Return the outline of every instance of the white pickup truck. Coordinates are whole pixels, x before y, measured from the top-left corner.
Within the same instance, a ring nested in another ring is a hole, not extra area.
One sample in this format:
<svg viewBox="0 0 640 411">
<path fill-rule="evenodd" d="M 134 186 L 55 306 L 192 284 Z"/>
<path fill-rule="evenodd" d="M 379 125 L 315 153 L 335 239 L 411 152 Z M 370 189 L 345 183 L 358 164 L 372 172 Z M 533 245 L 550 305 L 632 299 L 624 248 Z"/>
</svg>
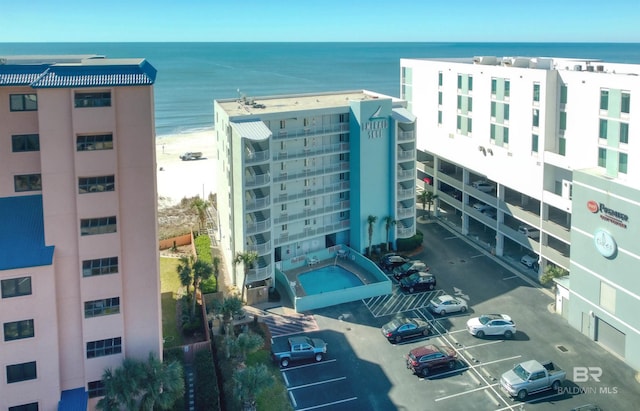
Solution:
<svg viewBox="0 0 640 411">
<path fill-rule="evenodd" d="M 187 152 L 180 155 L 180 159 L 184 161 L 197 160 L 202 158 L 203 153 L 201 152 Z"/>
<path fill-rule="evenodd" d="M 566 372 L 559 368 L 552 362 L 541 363 L 535 360 L 530 360 L 516 365 L 514 368 L 502 374 L 500 381 L 501 387 L 507 394 L 520 400 L 523 400 L 530 394 L 550 389 L 557 391 L 560 387 L 566 376 Z"/>
</svg>

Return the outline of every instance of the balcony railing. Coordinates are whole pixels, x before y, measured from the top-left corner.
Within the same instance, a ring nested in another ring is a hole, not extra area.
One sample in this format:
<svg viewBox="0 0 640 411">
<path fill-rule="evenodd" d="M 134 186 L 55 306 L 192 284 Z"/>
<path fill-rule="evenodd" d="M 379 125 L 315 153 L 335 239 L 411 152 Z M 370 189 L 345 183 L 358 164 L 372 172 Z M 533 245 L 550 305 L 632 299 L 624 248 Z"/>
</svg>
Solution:
<svg viewBox="0 0 640 411">
<path fill-rule="evenodd" d="M 271 219 L 267 219 L 265 220 L 246 224 L 246 234 L 255 234 L 255 233 L 267 231 L 271 226 Z"/>
<path fill-rule="evenodd" d="M 402 169 L 398 169 L 397 174 L 398 181 L 399 180 L 406 180 L 415 178 L 416 176 L 415 170 L 411 169 L 407 170 Z"/>
<path fill-rule="evenodd" d="M 267 242 L 260 244 L 249 244 L 246 248 L 247 251 L 254 251 L 258 253 L 258 255 L 263 255 L 267 254 L 271 252 L 271 241 L 267 241 Z"/>
<path fill-rule="evenodd" d="M 309 198 L 315 196 L 349 190 L 350 188 L 350 182 L 348 181 L 338 183 L 325 186 L 323 186 L 317 189 L 306 189 L 301 192 L 294 194 L 289 194 L 283 193 L 278 196 L 274 198 L 274 204 L 282 203 L 287 202 L 298 199 Z"/>
<path fill-rule="evenodd" d="M 412 131 L 406 131 L 402 132 L 399 132 L 397 138 L 398 136 L 398 141 L 407 141 L 414 140 L 415 138 L 415 133 Z"/>
<path fill-rule="evenodd" d="M 397 217 L 400 218 L 406 218 L 415 216 L 416 210 L 415 212 L 415 207 L 398 207 L 397 210 Z"/>
<path fill-rule="evenodd" d="M 249 175 L 245 177 L 244 185 L 248 188 L 251 187 L 255 187 L 265 185 L 269 183 L 270 181 L 270 175 L 269 173 L 265 173 L 263 174 L 259 174 Z"/>
<path fill-rule="evenodd" d="M 300 158 L 304 158 L 311 156 L 325 154 L 331 154 L 349 151 L 350 147 L 349 143 L 335 143 L 337 144 L 308 146 L 302 149 L 282 151 L 274 155 L 274 160 L 283 160 Z"/>
<path fill-rule="evenodd" d="M 305 238 L 308 238 L 320 235 L 344 230 L 349 228 L 350 224 L 349 220 L 342 220 L 334 223 L 314 228 L 307 228 L 302 232 L 293 234 L 281 235 L 281 237 L 274 240 L 274 246 L 279 246 L 279 245 Z"/>
<path fill-rule="evenodd" d="M 250 151 L 246 153 L 245 158 L 245 164 L 263 162 L 269 160 L 269 149 L 261 151 L 256 152 Z"/>
<path fill-rule="evenodd" d="M 262 268 L 250 269 L 247 274 L 246 283 L 249 284 L 254 282 L 266 280 L 266 279 L 271 277 L 273 273 L 272 265 L 270 264 Z"/>
<path fill-rule="evenodd" d="M 293 172 L 285 172 L 273 178 L 274 183 L 280 182 L 322 175 L 334 172 L 345 171 L 349 171 L 349 162 L 340 162 L 338 163 L 329 165 L 324 167 L 318 168 L 314 168 L 307 170 L 301 170 Z"/>
<path fill-rule="evenodd" d="M 270 206 L 270 196 L 265 196 L 265 197 L 250 199 L 245 201 L 245 211 L 253 211 L 262 209 L 266 208 Z"/>
<path fill-rule="evenodd" d="M 333 212 L 347 211 L 350 207 L 350 201 L 341 201 L 341 202 L 323 207 L 315 207 L 308 209 L 303 210 L 302 212 L 291 214 L 286 213 L 274 218 L 274 224 L 280 224 L 289 222 L 297 220 Z"/>
<path fill-rule="evenodd" d="M 415 150 L 404 150 L 400 151 L 400 149 L 397 153 L 397 159 L 400 160 L 408 160 L 415 159 L 416 154 Z"/>
<path fill-rule="evenodd" d="M 341 123 L 339 124 L 330 125 L 324 126 L 317 126 L 294 130 L 281 131 L 273 135 L 273 139 L 277 140 L 289 138 L 293 138 L 313 136 L 336 133 L 349 133 L 349 123 Z"/>
<path fill-rule="evenodd" d="M 405 189 L 399 188 L 397 191 L 398 199 L 402 199 L 413 198 L 414 194 L 414 188 L 409 188 Z"/>
<path fill-rule="evenodd" d="M 409 237 L 413 235 L 415 229 L 413 225 L 406 227 L 401 226 L 397 226 L 396 229 L 397 236 L 401 238 L 405 238 Z"/>
</svg>

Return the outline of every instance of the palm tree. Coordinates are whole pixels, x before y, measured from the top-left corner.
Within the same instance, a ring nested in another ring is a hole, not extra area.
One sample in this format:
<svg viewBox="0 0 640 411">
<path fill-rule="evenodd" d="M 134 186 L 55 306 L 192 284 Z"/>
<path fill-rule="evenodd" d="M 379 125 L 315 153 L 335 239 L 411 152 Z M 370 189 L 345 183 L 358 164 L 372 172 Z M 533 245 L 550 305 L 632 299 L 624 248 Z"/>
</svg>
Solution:
<svg viewBox="0 0 640 411">
<path fill-rule="evenodd" d="M 367 216 L 368 231 L 368 235 L 369 243 L 368 254 L 371 258 L 371 252 L 373 232 L 373 227 L 377 220 L 377 217 L 372 215 Z"/>
<path fill-rule="evenodd" d="M 198 216 L 200 224 L 200 231 L 206 226 L 206 220 L 207 218 L 206 211 L 209 206 L 209 202 L 202 199 L 196 196 L 191 202 L 191 208 L 195 210 Z"/>
<path fill-rule="evenodd" d="M 182 366 L 179 362 L 173 361 L 165 365 L 151 352 L 146 363 L 142 363 L 144 375 L 140 385 L 144 393 L 140 400 L 140 409 L 146 411 L 150 411 L 158 409 L 163 410 L 168 410 L 172 408 L 175 401 L 183 396 L 185 391 Z"/>
<path fill-rule="evenodd" d="M 256 397 L 266 389 L 272 385 L 274 381 L 273 377 L 267 368 L 265 364 L 258 364 L 258 365 L 248 367 L 233 374 L 233 379 L 235 391 L 242 403 L 243 410 L 251 411 L 256 410 Z"/>
<path fill-rule="evenodd" d="M 241 294 L 241 300 L 244 301 L 245 291 L 246 287 L 246 283 L 249 270 L 251 269 L 258 258 L 258 253 L 255 251 L 246 251 L 242 252 L 238 252 L 234 260 L 234 264 L 238 265 L 242 264 L 244 268 L 244 274 L 242 287 Z"/>
<path fill-rule="evenodd" d="M 391 227 L 397 224 L 397 220 L 395 220 L 390 216 L 386 216 L 384 219 L 386 234 L 386 243 L 387 251 L 389 251 L 391 247 L 389 245 L 389 235 Z"/>
<path fill-rule="evenodd" d="M 221 261 L 220 257 L 216 256 L 214 256 L 212 260 L 213 274 L 215 278 L 216 282 L 216 292 L 219 291 L 219 286 L 218 279 L 220 272 L 220 267 Z"/>
<path fill-rule="evenodd" d="M 425 191 L 425 201 L 428 206 L 427 214 L 427 218 L 431 219 L 430 218 L 431 205 L 433 204 L 435 199 L 438 198 L 438 195 L 433 193 L 432 191 Z M 423 207 L 424 209 L 424 204 Z"/>
<path fill-rule="evenodd" d="M 136 399 L 141 393 L 139 383 L 142 379 L 143 372 L 139 362 L 132 359 L 127 358 L 123 361 L 122 365 L 114 370 L 110 369 L 106 369 L 103 374 L 102 379 L 104 383 L 105 395 L 97 404 L 98 409 L 105 410 L 118 410 L 122 407 L 131 410 L 135 409 Z"/>
<path fill-rule="evenodd" d="M 195 317 L 196 301 L 197 296 L 197 292 L 200 288 L 202 281 L 210 278 L 213 272 L 213 268 L 211 264 L 208 263 L 201 260 L 197 260 L 192 266 L 193 276 L 193 287 L 192 310 L 191 318 Z"/>
<path fill-rule="evenodd" d="M 423 190 L 418 196 L 418 199 L 421 203 L 423 207 L 423 211 L 426 207 L 427 199 L 427 195 L 428 191 L 427 190 Z"/>
<path fill-rule="evenodd" d="M 235 295 L 231 296 L 226 298 L 225 297 L 222 303 L 216 301 L 216 305 L 215 309 L 221 313 L 226 333 L 231 334 L 233 330 L 232 327 L 229 327 L 231 320 L 235 314 L 241 312 L 243 306 L 243 302 L 240 298 Z"/>
<path fill-rule="evenodd" d="M 244 332 L 239 334 L 234 343 L 234 347 L 237 354 L 239 362 L 243 363 L 245 361 L 247 354 L 254 352 L 261 348 L 264 344 L 264 339 L 259 335 L 251 332 L 245 333 Z"/>
<path fill-rule="evenodd" d="M 184 256 L 179 259 L 180 262 L 176 268 L 182 286 L 186 288 L 186 294 L 189 295 L 190 291 L 190 286 L 192 282 L 193 270 L 192 266 L 194 262 L 194 256 Z"/>
</svg>

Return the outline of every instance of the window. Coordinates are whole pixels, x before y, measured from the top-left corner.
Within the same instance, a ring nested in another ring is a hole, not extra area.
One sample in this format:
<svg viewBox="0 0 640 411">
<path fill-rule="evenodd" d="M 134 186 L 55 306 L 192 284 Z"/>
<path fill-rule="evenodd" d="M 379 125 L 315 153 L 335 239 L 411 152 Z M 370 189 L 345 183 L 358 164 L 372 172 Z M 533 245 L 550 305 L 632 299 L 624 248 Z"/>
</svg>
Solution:
<svg viewBox="0 0 640 411">
<path fill-rule="evenodd" d="M 533 115 L 532 122 L 534 127 L 538 127 L 539 125 L 539 110 L 535 109 L 533 111 Z"/>
<path fill-rule="evenodd" d="M 280 120 L 280 129 L 284 129 L 286 128 L 286 124 L 285 120 Z"/>
<path fill-rule="evenodd" d="M 566 129 L 567 114 L 565 111 L 561 111 L 560 114 L 559 123 L 559 127 L 560 131 L 565 131 Z"/>
<path fill-rule="evenodd" d="M 535 102 L 539 102 L 540 100 L 540 84 L 538 83 L 534 83 L 533 86 L 533 101 Z"/>
<path fill-rule="evenodd" d="M 492 78 L 491 81 L 491 94 L 495 96 L 497 91 L 497 80 L 496 78 Z"/>
<path fill-rule="evenodd" d="M 442 125 L 442 112 L 440 109 L 438 112 L 438 124 L 441 125 Z"/>
<path fill-rule="evenodd" d="M 442 92 L 438 92 L 438 105 L 442 105 L 443 99 L 443 94 Z"/>
<path fill-rule="evenodd" d="M 623 91 L 621 95 L 621 113 L 629 114 L 630 112 L 630 94 L 629 92 L 625 92 Z"/>
<path fill-rule="evenodd" d="M 491 103 L 491 117 L 495 117 L 496 115 L 496 111 L 497 103 L 493 101 Z"/>
<path fill-rule="evenodd" d="M 620 152 L 619 155 L 619 165 L 618 170 L 620 173 L 627 174 L 628 161 L 628 157 L 627 153 L 624 153 Z"/>
<path fill-rule="evenodd" d="M 112 134 L 103 134 L 99 135 L 81 135 L 77 136 L 77 151 L 109 150 L 113 149 L 113 138 Z"/>
<path fill-rule="evenodd" d="M 457 116 L 457 130 L 460 131 L 461 127 L 461 118 L 462 120 L 461 116 Z"/>
<path fill-rule="evenodd" d="M 339 122 L 342 123 L 348 123 L 349 121 L 349 113 L 343 113 L 339 115 Z"/>
<path fill-rule="evenodd" d="M 86 301 L 84 304 L 84 310 L 85 318 L 89 318 L 99 316 L 107 315 L 116 314 L 120 312 L 120 301 L 119 297 L 112 297 L 114 298 L 101 299 L 103 300 Z"/>
<path fill-rule="evenodd" d="M 281 183 L 280 188 L 281 191 L 286 191 L 286 185 L 285 183 Z"/>
<path fill-rule="evenodd" d="M 469 75 L 468 78 L 468 90 L 471 91 L 473 90 L 473 79 L 472 75 Z"/>
<path fill-rule="evenodd" d="M 504 120 L 509 120 L 510 108 L 509 104 L 504 104 L 504 110 L 503 115 Z"/>
<path fill-rule="evenodd" d="M 538 143 L 539 137 L 537 134 L 533 134 L 532 137 L 532 144 L 531 148 L 532 152 L 538 152 Z"/>
<path fill-rule="evenodd" d="M 467 110 L 470 114 L 473 110 L 473 101 L 472 97 L 468 97 L 467 100 Z"/>
<path fill-rule="evenodd" d="M 88 193 L 108 191 L 114 191 L 115 187 L 114 176 L 111 175 L 107 176 L 85 177 L 79 177 L 79 194 Z"/>
<path fill-rule="evenodd" d="M 286 232 L 288 227 L 287 228 L 287 224 L 283 224 L 281 227 L 281 231 Z"/>
<path fill-rule="evenodd" d="M 467 119 L 467 133 L 472 133 L 472 119 L 473 118 L 469 117 Z"/>
<path fill-rule="evenodd" d="M 10 111 L 37 111 L 37 94 L 10 94 Z"/>
<path fill-rule="evenodd" d="M 508 127 L 504 127 L 503 130 L 503 142 L 504 144 L 508 144 L 509 142 L 509 129 Z"/>
<path fill-rule="evenodd" d="M 600 95 L 600 109 L 603 110 L 608 110 L 608 105 L 609 91 L 607 90 L 601 90 Z"/>
<path fill-rule="evenodd" d="M 568 94 L 567 86 L 565 85 L 561 85 L 560 90 L 560 104 L 566 104 L 567 102 L 567 92 Z"/>
<path fill-rule="evenodd" d="M 305 199 L 304 202 L 304 206 L 310 206 L 310 199 Z"/>
<path fill-rule="evenodd" d="M 34 337 L 34 319 L 25 320 L 5 323 L 4 324 L 4 341 L 11 341 L 21 339 Z"/>
<path fill-rule="evenodd" d="M 463 96 L 459 95 L 457 97 L 457 109 L 460 110 L 462 109 L 462 97 Z"/>
<path fill-rule="evenodd" d="M 607 151 L 605 148 L 599 148 L 598 151 L 598 166 L 601 167 L 606 167 L 606 163 Z"/>
<path fill-rule="evenodd" d="M 610 285 L 604 282 L 601 282 L 600 291 L 600 299 L 599 304 L 602 308 L 611 313 L 615 313 L 616 299 L 616 289 Z"/>
<path fill-rule="evenodd" d="M 105 389 L 104 382 L 100 380 L 96 381 L 94 381 L 88 382 L 88 396 L 89 398 L 93 398 L 105 396 L 106 392 Z"/>
<path fill-rule="evenodd" d="M 281 211 L 286 211 L 287 209 L 287 204 L 282 204 L 281 207 Z"/>
<path fill-rule="evenodd" d="M 41 178 L 41 174 L 30 174 L 28 175 L 18 175 L 14 176 L 14 182 L 15 192 L 38 191 L 42 190 Z"/>
<path fill-rule="evenodd" d="M 116 337 L 103 340 L 93 341 L 86 343 L 86 352 L 87 358 L 93 358 L 116 354 L 122 353 L 122 346 L 121 337 Z"/>
<path fill-rule="evenodd" d="M 560 137 L 559 140 L 559 147 L 558 154 L 562 155 L 563 157 L 566 153 L 566 139 L 562 137 Z"/>
<path fill-rule="evenodd" d="M 19 364 L 9 365 L 6 368 L 7 379 L 7 383 L 12 383 L 29 380 L 35 379 L 37 378 L 36 363 L 35 361 L 31 362 L 23 363 Z"/>
<path fill-rule="evenodd" d="M 108 274 L 117 273 L 118 271 L 118 257 L 109 257 L 107 258 L 96 259 L 90 260 L 86 260 L 82 262 L 83 277 L 88 277 Z"/>
<path fill-rule="evenodd" d="M 106 217 L 87 219 L 81 219 L 81 236 L 90 235 L 110 233 L 113 233 L 117 231 L 116 220 L 116 216 L 109 216 L 111 217 Z"/>
<path fill-rule="evenodd" d="M 438 85 L 441 86 L 443 85 L 443 72 L 439 71 L 441 72 L 438 72 Z"/>
<path fill-rule="evenodd" d="M 629 124 L 627 123 L 622 122 L 621 124 L 620 122 L 620 143 L 627 144 L 628 144 L 629 134 Z"/>
<path fill-rule="evenodd" d="M 76 108 L 93 107 L 107 107 L 111 106 L 111 92 L 99 92 L 83 93 L 79 92 L 75 93 L 74 100 L 74 104 Z"/>
<path fill-rule="evenodd" d="M 303 127 L 308 127 L 309 123 L 309 122 L 308 118 L 304 118 L 303 121 Z"/>
<path fill-rule="evenodd" d="M 509 80 L 505 80 L 504 83 L 504 97 L 510 97 L 510 82 Z"/>
<path fill-rule="evenodd" d="M 605 119 L 600 119 L 599 122 L 599 138 L 602 139 L 607 139 L 607 135 L 608 121 Z"/>
<path fill-rule="evenodd" d="M 458 74 L 457 79 L 457 87 L 458 89 L 462 89 L 462 75 Z"/>
<path fill-rule="evenodd" d="M 0 281 L 1 291 L 2 298 L 7 298 L 20 296 L 31 295 L 32 293 L 31 281 L 31 277 L 20 277 L 18 278 L 8 279 Z"/>
<path fill-rule="evenodd" d="M 494 142 L 495 142 L 496 134 L 496 126 L 495 124 L 491 124 L 490 127 L 490 139 Z"/>
<path fill-rule="evenodd" d="M 27 134 L 23 135 L 12 135 L 12 152 L 21 152 L 38 151 L 40 150 L 39 141 L 39 134 Z"/>
<path fill-rule="evenodd" d="M 33 403 L 25 404 L 17 406 L 13 406 L 8 408 L 9 411 L 37 411 L 39 410 L 37 401 Z"/>
</svg>

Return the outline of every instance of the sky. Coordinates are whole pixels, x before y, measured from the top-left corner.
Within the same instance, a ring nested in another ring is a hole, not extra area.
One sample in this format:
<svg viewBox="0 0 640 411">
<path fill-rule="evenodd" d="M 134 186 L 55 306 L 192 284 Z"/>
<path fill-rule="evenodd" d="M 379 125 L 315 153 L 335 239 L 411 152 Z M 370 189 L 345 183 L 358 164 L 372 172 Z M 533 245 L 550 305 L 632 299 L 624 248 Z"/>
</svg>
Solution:
<svg viewBox="0 0 640 411">
<path fill-rule="evenodd" d="M 359 42 L 363 41 L 404 42 L 640 42 L 640 0 L 407 0 L 403 1 L 355 0 L 109 0 L 96 1 L 76 0 L 0 0 L 0 42 L 234 42 Z"/>
</svg>

